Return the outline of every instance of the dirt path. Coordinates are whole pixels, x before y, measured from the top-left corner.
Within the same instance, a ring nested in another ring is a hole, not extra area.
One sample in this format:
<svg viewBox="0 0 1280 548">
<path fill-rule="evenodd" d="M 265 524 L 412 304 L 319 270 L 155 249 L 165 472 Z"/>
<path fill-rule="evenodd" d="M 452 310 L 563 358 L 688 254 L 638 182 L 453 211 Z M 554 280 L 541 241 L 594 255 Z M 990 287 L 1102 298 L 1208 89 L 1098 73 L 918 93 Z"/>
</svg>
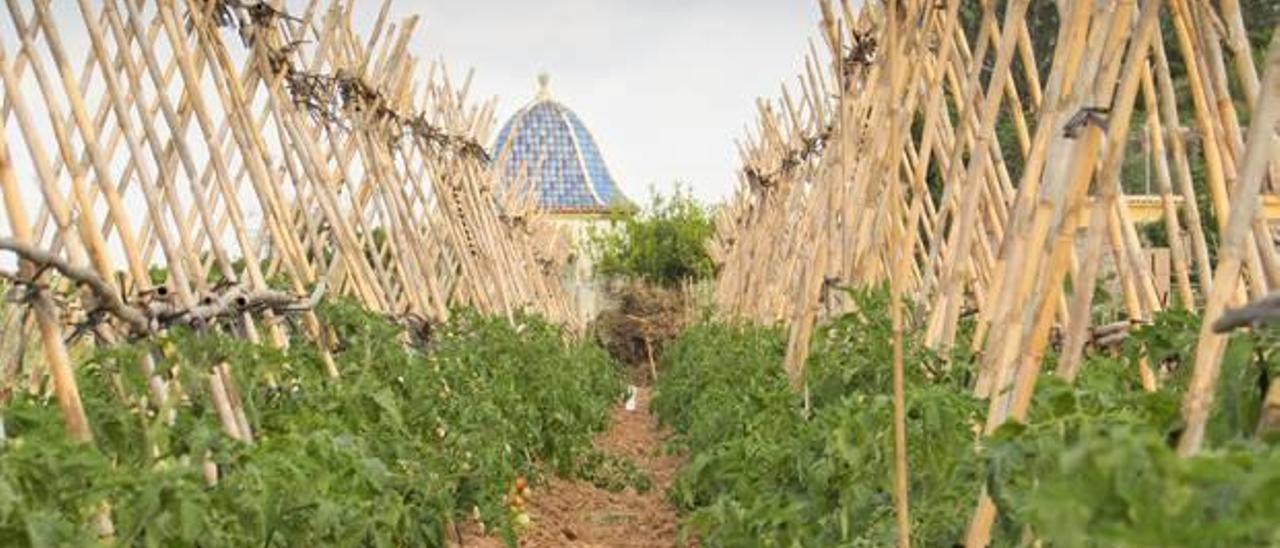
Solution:
<svg viewBox="0 0 1280 548">
<path fill-rule="evenodd" d="M 532 526 L 522 534 L 520 545 L 524 547 L 670 547 L 675 545 L 678 531 L 678 516 L 665 497 L 680 464 L 679 458 L 665 454 L 665 437 L 649 409 L 650 391 L 649 387 L 638 387 L 636 411 L 626 411 L 621 402 L 614 410 L 611 428 L 597 437 L 596 446 L 603 451 L 630 459 L 652 479 L 652 489 L 642 494 L 630 489 L 617 493 L 594 487 L 590 483 L 553 478 L 548 484 L 536 487 L 528 505 Z M 502 541 L 490 538 L 471 538 L 464 541 L 466 547 L 501 547 Z"/>
</svg>

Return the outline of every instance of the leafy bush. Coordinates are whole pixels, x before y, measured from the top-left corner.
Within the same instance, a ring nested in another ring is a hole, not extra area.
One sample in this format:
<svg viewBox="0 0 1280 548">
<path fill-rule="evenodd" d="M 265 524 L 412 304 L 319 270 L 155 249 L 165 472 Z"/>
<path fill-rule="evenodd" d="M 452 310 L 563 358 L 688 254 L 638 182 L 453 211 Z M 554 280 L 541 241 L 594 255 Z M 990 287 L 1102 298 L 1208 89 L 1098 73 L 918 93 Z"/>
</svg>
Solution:
<svg viewBox="0 0 1280 548">
<path fill-rule="evenodd" d="M 678 186 L 669 197 L 654 191 L 647 206 L 639 213 L 628 211 L 616 213 L 611 229 L 594 232 L 589 242 L 597 255 L 596 269 L 599 274 L 641 280 L 671 288 L 683 281 L 704 279 L 713 275 L 713 265 L 705 246 L 714 232 L 714 227 L 710 213 L 686 190 Z"/>
<path fill-rule="evenodd" d="M 162 340 L 103 351 L 81 368 L 83 397 L 96 440 L 93 447 L 67 441 L 56 408 L 38 398 L 20 399 L 4 412 L 10 439 L 0 454 L 0 544 L 44 546 L 93 543 L 90 516 L 109 503 L 120 545 L 239 545 L 442 546 L 447 525 L 476 510 L 483 522 L 515 538 L 506 494 L 518 475 L 536 478 L 540 464 L 561 475 L 600 468 L 591 449 L 591 437 L 607 423 L 609 404 L 622 394 L 617 366 L 595 345 L 565 343 L 557 328 L 534 317 L 520 317 L 515 324 L 462 311 L 436 333 L 429 354 L 401 344 L 399 327 L 348 304 L 326 305 L 321 314 L 343 345 L 336 355 L 343 378 L 335 383 L 326 378 L 316 349 L 299 339 L 287 353 L 227 337 L 177 332 Z M 221 433 L 207 390 L 209 367 L 225 360 L 235 373 L 256 439 L 252 444 L 233 442 Z M 172 426 L 165 425 L 168 412 L 148 404 L 146 378 L 137 370 L 141 356 L 152 352 L 164 357 L 163 368 L 176 371 L 184 391 Z M 200 468 L 207 454 L 224 474 L 216 487 L 206 487 Z"/>
</svg>

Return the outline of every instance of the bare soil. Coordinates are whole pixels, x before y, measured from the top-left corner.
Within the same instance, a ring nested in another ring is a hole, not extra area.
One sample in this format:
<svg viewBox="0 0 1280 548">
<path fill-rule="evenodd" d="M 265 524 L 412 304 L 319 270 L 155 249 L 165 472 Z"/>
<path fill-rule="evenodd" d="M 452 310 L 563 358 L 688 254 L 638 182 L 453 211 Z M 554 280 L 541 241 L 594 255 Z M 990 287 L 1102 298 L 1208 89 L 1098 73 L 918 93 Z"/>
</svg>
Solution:
<svg viewBox="0 0 1280 548">
<path fill-rule="evenodd" d="M 679 526 L 677 513 L 665 498 L 681 463 L 678 457 L 667 454 L 665 447 L 666 436 L 649 410 L 650 388 L 641 385 L 638 389 L 636 411 L 626 411 L 621 402 L 614 410 L 611 428 L 596 438 L 596 446 L 603 451 L 630 459 L 652 478 L 652 487 L 647 493 L 637 493 L 632 488 L 615 494 L 586 482 L 554 478 L 547 484 L 534 487 L 527 504 L 532 525 L 521 534 L 520 547 L 625 547 L 630 548 L 669 547 L 676 546 Z M 481 536 L 473 529 L 463 534 L 462 546 L 490 548 L 503 547 L 501 539 Z"/>
</svg>

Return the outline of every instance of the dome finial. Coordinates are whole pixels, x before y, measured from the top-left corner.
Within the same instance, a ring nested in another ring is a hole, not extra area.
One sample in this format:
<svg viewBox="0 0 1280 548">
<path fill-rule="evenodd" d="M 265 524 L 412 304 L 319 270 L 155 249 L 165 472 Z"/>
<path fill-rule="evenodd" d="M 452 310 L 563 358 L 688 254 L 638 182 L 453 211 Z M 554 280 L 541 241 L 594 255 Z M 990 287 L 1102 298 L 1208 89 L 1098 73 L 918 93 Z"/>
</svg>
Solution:
<svg viewBox="0 0 1280 548">
<path fill-rule="evenodd" d="M 541 101 L 550 100 L 551 96 L 549 85 L 550 81 L 550 75 L 546 72 L 541 72 L 537 78 L 539 86 L 537 99 Z"/>
</svg>

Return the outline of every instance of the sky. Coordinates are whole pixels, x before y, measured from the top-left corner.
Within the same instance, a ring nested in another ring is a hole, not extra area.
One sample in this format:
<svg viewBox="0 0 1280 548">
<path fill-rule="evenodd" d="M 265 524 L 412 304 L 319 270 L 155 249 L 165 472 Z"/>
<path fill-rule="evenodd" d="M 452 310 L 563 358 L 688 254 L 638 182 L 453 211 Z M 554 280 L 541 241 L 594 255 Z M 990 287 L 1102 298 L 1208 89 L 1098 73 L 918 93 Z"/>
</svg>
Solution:
<svg viewBox="0 0 1280 548">
<path fill-rule="evenodd" d="M 498 124 L 535 97 L 537 74 L 548 72 L 553 97 L 575 111 L 594 134 L 612 174 L 629 198 L 643 202 L 651 186 L 666 192 L 674 182 L 686 183 L 700 200 L 715 201 L 728 196 L 736 184 L 737 152 L 734 143 L 755 120 L 757 97 L 778 98 L 783 81 L 793 85 L 802 68 L 809 38 L 815 38 L 820 15 L 816 0 L 428 0 L 415 2 L 396 0 L 392 16 L 421 15 L 413 50 L 426 59 L 442 60 L 458 78 L 475 68 L 473 91 L 478 99 L 498 97 Z M 368 1 L 363 8 L 373 20 L 381 2 Z"/>
</svg>

